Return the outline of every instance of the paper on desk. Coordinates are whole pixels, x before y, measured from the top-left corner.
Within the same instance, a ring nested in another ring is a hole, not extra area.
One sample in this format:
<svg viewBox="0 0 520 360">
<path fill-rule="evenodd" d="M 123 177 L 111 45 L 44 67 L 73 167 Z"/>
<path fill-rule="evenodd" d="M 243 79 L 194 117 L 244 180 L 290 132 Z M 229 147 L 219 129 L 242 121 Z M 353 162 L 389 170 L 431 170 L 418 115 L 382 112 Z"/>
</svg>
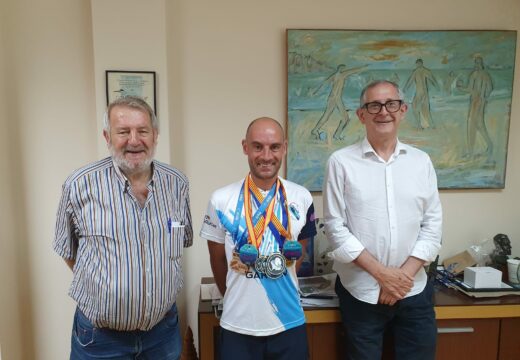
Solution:
<svg viewBox="0 0 520 360">
<path fill-rule="evenodd" d="M 520 295 L 518 291 L 507 290 L 507 289 L 497 291 L 475 292 L 467 291 L 461 288 L 457 289 L 467 295 L 471 297 L 477 298 L 498 297 L 510 295 L 516 295 L 516 296 Z"/>
<path fill-rule="evenodd" d="M 212 283 L 213 284 L 201 284 L 201 291 L 200 289 L 201 296 L 201 300 L 214 300 L 223 298 L 216 284 Z"/>
<path fill-rule="evenodd" d="M 301 297 L 301 303 L 302 307 L 339 307 L 339 301 L 338 297 L 334 297 L 329 299 L 313 298 L 305 297 Z"/>
<path fill-rule="evenodd" d="M 328 296 L 335 297 L 337 296 L 334 289 L 337 273 L 333 273 L 319 276 L 304 277 L 298 278 L 301 297 L 305 297 L 318 295 L 319 296 Z"/>
<path fill-rule="evenodd" d="M 509 290 L 515 290 L 513 289 L 515 288 L 510 285 L 503 282 L 501 282 L 501 284 L 500 288 L 497 288 L 496 291 Z M 460 281 L 460 282 L 464 288 L 469 289 L 474 289 L 472 286 L 462 281 Z"/>
</svg>

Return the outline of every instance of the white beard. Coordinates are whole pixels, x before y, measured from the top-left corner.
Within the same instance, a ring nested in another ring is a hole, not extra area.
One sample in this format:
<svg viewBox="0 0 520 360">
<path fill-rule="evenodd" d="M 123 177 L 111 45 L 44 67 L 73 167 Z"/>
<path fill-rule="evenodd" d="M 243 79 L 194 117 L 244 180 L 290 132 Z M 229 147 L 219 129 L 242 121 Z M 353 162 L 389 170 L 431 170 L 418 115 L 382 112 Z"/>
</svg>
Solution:
<svg viewBox="0 0 520 360">
<path fill-rule="evenodd" d="M 111 144 L 108 147 L 111 155 L 114 161 L 119 168 L 127 175 L 137 174 L 149 169 L 152 162 L 155 151 L 155 149 L 152 150 L 152 154 L 139 163 L 132 163 L 130 162 L 122 156 L 118 154 L 116 154 Z"/>
</svg>

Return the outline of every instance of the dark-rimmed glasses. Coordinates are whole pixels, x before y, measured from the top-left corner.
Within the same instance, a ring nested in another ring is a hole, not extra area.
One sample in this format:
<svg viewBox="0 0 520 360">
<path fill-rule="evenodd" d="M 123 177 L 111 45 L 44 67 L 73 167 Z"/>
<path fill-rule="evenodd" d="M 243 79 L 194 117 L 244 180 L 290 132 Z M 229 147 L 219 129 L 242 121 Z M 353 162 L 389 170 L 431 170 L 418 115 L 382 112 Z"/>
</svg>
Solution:
<svg viewBox="0 0 520 360">
<path fill-rule="evenodd" d="M 395 113 L 396 112 L 401 108 L 403 101 L 401 100 L 390 100 L 385 103 L 375 102 L 370 102 L 363 105 L 363 107 L 367 110 L 369 114 L 378 114 L 382 110 L 383 106 L 386 108 L 387 112 L 391 113 Z"/>
</svg>

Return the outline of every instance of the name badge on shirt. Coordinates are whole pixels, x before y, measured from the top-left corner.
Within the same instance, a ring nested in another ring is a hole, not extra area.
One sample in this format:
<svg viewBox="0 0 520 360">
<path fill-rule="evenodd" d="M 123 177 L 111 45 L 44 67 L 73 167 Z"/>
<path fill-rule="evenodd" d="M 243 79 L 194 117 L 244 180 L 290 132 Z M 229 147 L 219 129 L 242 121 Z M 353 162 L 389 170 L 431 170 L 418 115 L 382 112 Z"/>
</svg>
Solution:
<svg viewBox="0 0 520 360">
<path fill-rule="evenodd" d="M 186 226 L 177 221 L 171 221 L 171 219 L 168 219 L 168 228 L 170 233 L 175 229 L 183 228 Z"/>
</svg>

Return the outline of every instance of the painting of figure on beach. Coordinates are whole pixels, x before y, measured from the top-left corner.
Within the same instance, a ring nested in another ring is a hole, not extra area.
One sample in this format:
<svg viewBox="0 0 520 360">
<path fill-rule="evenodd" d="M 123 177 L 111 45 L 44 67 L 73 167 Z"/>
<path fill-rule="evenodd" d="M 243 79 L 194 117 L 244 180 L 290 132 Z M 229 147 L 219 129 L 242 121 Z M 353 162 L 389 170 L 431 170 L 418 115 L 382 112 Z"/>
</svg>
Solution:
<svg viewBox="0 0 520 360">
<path fill-rule="evenodd" d="M 436 169 L 439 189 L 457 189 L 504 188 L 515 59 L 517 31 L 365 31 L 343 30 L 287 30 L 287 44 L 288 100 L 287 129 L 289 144 L 287 158 L 287 178 L 306 187 L 312 191 L 321 191 L 326 162 L 330 154 L 336 150 L 362 140 L 365 135 L 364 127 L 357 118 L 356 111 L 360 104 L 359 96 L 363 87 L 375 80 L 388 80 L 398 84 L 409 109 L 399 129 L 399 140 L 419 148 L 429 154 Z"/>
</svg>

